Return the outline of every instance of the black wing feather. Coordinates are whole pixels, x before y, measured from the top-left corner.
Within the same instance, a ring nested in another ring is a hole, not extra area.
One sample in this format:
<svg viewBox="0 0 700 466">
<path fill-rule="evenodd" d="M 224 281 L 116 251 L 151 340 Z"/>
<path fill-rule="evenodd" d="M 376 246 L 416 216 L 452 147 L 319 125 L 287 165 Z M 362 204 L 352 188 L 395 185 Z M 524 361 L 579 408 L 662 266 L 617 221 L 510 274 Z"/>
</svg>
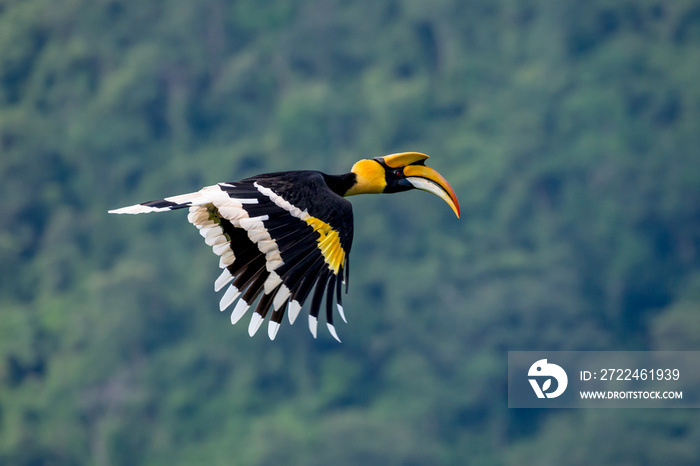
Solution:
<svg viewBox="0 0 700 466">
<path fill-rule="evenodd" d="M 348 261 L 353 235 L 353 217 L 351 204 L 328 187 L 325 175 L 314 170 L 265 174 L 239 181 L 209 186 L 195 193 L 180 195 L 123 208 L 110 212 L 134 214 L 190 208 L 189 221 L 199 228 L 206 241 L 220 257 L 220 265 L 224 270 L 216 283 L 216 289 L 226 289 L 219 306 L 222 310 L 231 305 L 236 299 L 240 299 L 232 315 L 232 321 L 237 321 L 256 299 L 255 314 L 248 330 L 252 335 L 272 307 L 268 334 L 273 338 L 286 311 L 293 317 L 290 310 L 294 305 L 294 318 L 315 286 L 309 312 L 311 316 L 317 319 L 322 298 L 326 295 L 326 317 L 334 337 L 332 303 L 335 298 L 340 307 L 341 281 L 348 285 Z M 319 248 L 321 238 L 332 239 L 330 250 Z"/>
</svg>

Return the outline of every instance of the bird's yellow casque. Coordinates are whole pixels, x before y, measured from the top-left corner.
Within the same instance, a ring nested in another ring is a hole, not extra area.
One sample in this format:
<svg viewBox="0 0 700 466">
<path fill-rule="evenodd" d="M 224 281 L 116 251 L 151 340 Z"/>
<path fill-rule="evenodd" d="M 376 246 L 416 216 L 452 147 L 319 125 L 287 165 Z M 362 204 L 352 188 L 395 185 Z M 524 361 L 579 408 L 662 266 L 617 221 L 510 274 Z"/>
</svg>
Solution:
<svg viewBox="0 0 700 466">
<path fill-rule="evenodd" d="M 344 322 L 345 317 L 341 301 L 341 284 L 348 285 L 348 260 L 353 237 L 353 214 L 351 205 L 345 197 L 361 194 L 393 193 L 417 189 L 435 194 L 442 199 L 460 216 L 459 203 L 452 187 L 438 172 L 424 165 L 427 155 L 414 151 L 361 160 L 354 164 L 350 172 L 342 175 L 329 175 L 316 171 L 294 171 L 263 174 L 237 181 L 208 186 L 196 192 L 138 204 L 110 211 L 117 214 L 135 214 L 189 208 L 188 220 L 196 226 L 207 243 L 220 258 L 221 275 L 215 282 L 215 292 L 227 288 L 220 301 L 220 310 L 224 310 L 237 300 L 230 321 L 235 324 L 257 300 L 248 328 L 250 336 L 254 335 L 269 313 L 268 336 L 274 340 L 286 312 L 291 324 L 297 318 L 307 298 L 311 296 L 308 324 L 311 332 L 316 338 L 318 318 L 324 296 L 327 328 L 333 337 L 340 342 L 333 321 L 333 303 Z"/>
</svg>

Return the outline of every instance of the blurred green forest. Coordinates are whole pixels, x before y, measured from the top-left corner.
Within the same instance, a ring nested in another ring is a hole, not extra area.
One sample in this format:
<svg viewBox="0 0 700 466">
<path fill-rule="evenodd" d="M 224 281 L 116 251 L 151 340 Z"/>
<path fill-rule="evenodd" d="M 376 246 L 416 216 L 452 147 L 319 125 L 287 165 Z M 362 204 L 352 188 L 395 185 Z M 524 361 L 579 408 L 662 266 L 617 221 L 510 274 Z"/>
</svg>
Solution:
<svg viewBox="0 0 700 466">
<path fill-rule="evenodd" d="M 508 350 L 700 350 L 700 2 L 685 0 L 435 0 L 431 1 L 249 0 L 1 0 L 0 9 L 0 465 L 344 465 L 699 464 L 700 420 L 695 410 L 518 410 L 506 408 Z M 353 198 L 356 225 L 349 294 L 343 299 L 349 322 L 338 326 L 342 345 L 322 331 L 315 341 L 304 324 L 284 325 L 274 343 L 262 332 L 250 339 L 246 324 L 231 326 L 227 315 L 219 313 L 213 283 L 218 274 L 217 259 L 181 212 L 133 217 L 109 216 L 107 210 L 270 171 L 312 169 L 343 173 L 358 159 L 402 151 L 430 153 L 430 164 L 452 183 L 463 207 L 460 221 L 440 199 L 420 192 Z"/>
</svg>

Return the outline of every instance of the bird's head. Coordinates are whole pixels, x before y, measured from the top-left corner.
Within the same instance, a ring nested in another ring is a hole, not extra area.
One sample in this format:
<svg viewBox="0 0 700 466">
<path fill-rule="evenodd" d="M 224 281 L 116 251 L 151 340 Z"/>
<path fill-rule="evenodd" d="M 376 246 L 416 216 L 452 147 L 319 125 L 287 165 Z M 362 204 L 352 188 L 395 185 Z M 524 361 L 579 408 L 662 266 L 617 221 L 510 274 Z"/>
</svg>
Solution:
<svg viewBox="0 0 700 466">
<path fill-rule="evenodd" d="M 368 159 L 363 159 L 353 165 L 351 172 L 355 174 L 355 184 L 347 191 L 346 196 L 359 194 L 380 193 L 392 193 L 406 191 L 412 189 L 418 189 L 432 193 L 444 200 L 453 210 L 459 218 L 460 210 L 458 200 L 452 188 L 442 175 L 433 169 L 424 165 L 425 161 L 429 156 L 421 153 L 413 152 L 406 152 Z"/>
</svg>

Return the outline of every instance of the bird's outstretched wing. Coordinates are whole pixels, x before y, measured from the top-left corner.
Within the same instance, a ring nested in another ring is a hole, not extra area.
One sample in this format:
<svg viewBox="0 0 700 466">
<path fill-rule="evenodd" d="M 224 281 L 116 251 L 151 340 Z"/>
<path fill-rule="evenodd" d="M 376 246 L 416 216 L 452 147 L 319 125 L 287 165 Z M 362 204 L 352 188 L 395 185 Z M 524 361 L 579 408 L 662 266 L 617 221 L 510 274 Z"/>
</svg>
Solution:
<svg viewBox="0 0 700 466">
<path fill-rule="evenodd" d="M 334 299 L 341 318 L 345 320 L 341 300 L 341 283 L 347 283 L 349 254 L 353 235 L 352 207 L 348 201 L 330 190 L 320 172 L 305 171 L 272 174 L 206 187 L 195 193 L 176 196 L 118 209 L 110 212 L 131 214 L 164 211 L 189 207 L 188 220 L 197 227 L 207 243 L 220 258 L 219 266 L 224 270 L 215 282 L 215 291 L 226 289 L 220 301 L 220 310 L 224 310 L 237 300 L 230 321 L 235 324 L 255 303 L 248 334 L 254 335 L 271 309 L 267 334 L 274 340 L 286 311 L 291 324 L 297 318 L 306 299 L 311 296 L 308 322 L 311 333 L 316 337 L 319 311 L 325 294 L 327 327 L 334 338 L 339 339 L 333 323 Z"/>
</svg>

